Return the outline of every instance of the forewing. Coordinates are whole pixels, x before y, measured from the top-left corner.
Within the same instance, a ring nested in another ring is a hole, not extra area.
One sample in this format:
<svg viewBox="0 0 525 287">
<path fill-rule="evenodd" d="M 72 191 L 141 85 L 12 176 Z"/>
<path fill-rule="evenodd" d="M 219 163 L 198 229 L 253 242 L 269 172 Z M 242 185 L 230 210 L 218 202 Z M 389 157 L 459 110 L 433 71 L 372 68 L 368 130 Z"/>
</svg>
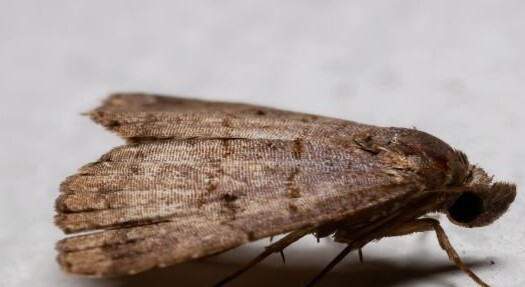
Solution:
<svg viewBox="0 0 525 287">
<path fill-rule="evenodd" d="M 418 190 L 415 185 L 401 177 L 389 165 L 386 159 L 351 144 L 340 146 L 294 140 L 208 139 L 171 140 L 137 143 L 117 147 L 96 162 L 83 167 L 79 173 L 67 179 L 61 186 L 61 194 L 57 201 L 56 223 L 67 233 L 104 229 L 100 232 L 65 239 L 58 244 L 60 263 L 66 271 L 85 275 L 108 276 L 123 275 L 217 253 L 256 239 L 346 219 L 369 208 L 376 208 L 408 196 Z M 384 174 L 369 175 L 370 170 L 385 170 Z"/>
<path fill-rule="evenodd" d="M 134 142 L 162 138 L 182 139 L 193 138 L 236 138 L 292 140 L 298 138 L 327 139 L 332 138 L 366 126 L 357 123 L 324 117 L 250 105 L 207 101 L 142 94 L 115 94 L 104 101 L 102 106 L 88 113 L 93 120 L 121 136 Z"/>
</svg>

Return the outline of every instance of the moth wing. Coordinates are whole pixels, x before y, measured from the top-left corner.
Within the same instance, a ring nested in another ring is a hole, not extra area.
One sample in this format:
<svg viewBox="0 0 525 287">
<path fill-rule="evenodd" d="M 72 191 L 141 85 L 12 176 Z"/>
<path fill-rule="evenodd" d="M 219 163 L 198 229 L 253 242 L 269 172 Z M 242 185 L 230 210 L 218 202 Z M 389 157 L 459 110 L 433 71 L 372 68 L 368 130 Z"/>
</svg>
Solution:
<svg viewBox="0 0 525 287">
<path fill-rule="evenodd" d="M 209 101 L 141 94 L 116 94 L 107 98 L 101 106 L 88 113 L 93 120 L 122 137 L 134 141 L 140 141 L 163 138 L 183 139 L 192 138 L 236 138 L 292 140 L 298 138 L 315 138 L 322 139 L 331 138 L 341 134 L 341 129 L 348 128 L 349 122 L 336 119 L 251 105 Z M 354 127 L 363 125 L 352 123 Z"/>
<path fill-rule="evenodd" d="M 96 276 L 114 276 L 128 274 L 214 254 L 260 238 L 353 218 L 352 216 L 411 196 L 420 190 L 410 182 L 392 174 L 398 172 L 391 169 L 380 157 L 356 147 L 332 147 L 314 142 L 274 140 L 226 139 L 195 139 L 191 140 L 169 140 L 137 143 L 117 147 L 97 161 L 82 168 L 79 173 L 68 178 L 61 186 L 61 194 L 56 203 L 56 224 L 68 233 L 98 230 L 103 231 L 68 238 L 58 243 L 59 261 L 63 269 L 73 273 Z M 371 167 L 386 172 L 373 177 L 366 176 Z"/>
</svg>

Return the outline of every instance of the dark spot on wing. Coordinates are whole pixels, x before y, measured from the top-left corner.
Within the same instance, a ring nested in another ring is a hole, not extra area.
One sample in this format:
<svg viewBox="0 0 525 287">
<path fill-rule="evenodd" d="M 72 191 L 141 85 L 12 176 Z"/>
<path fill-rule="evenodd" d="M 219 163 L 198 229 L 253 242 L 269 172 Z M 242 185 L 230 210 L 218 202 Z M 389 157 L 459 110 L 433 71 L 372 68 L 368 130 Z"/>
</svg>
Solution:
<svg viewBox="0 0 525 287">
<path fill-rule="evenodd" d="M 222 144 L 222 157 L 217 159 L 218 158 L 212 158 L 210 164 L 214 171 L 208 175 L 207 189 L 208 193 L 215 191 L 218 188 L 220 180 L 224 173 L 224 170 L 222 166 L 222 160 L 230 156 L 233 152 L 231 145 L 230 139 L 221 139 L 220 141 Z"/>
<path fill-rule="evenodd" d="M 295 204 L 291 203 L 289 203 L 288 208 L 291 213 L 295 213 L 298 212 L 298 208 Z"/>
<path fill-rule="evenodd" d="M 226 193 L 221 196 L 221 199 L 226 202 L 232 202 L 238 199 L 238 197 L 237 196 L 232 194 Z"/>
<path fill-rule="evenodd" d="M 230 118 L 228 117 L 224 117 L 221 122 L 221 125 L 226 128 L 230 128 L 232 127 Z"/>
<path fill-rule="evenodd" d="M 319 118 L 318 116 L 312 115 L 307 115 L 301 118 L 301 120 L 302 122 L 307 123 L 316 122 Z"/>
<path fill-rule="evenodd" d="M 223 157 L 224 158 L 228 157 L 229 156 L 233 153 L 233 148 L 232 150 L 231 144 L 229 139 L 222 139 Z"/>
<path fill-rule="evenodd" d="M 146 158 L 146 154 L 142 151 L 140 150 L 136 152 L 135 155 L 135 159 L 142 160 Z"/>
<path fill-rule="evenodd" d="M 139 168 L 139 167 L 135 165 L 131 165 L 130 170 L 131 174 L 135 175 L 139 174 L 140 169 Z"/>
<path fill-rule="evenodd" d="M 220 197 L 221 201 L 221 213 L 225 215 L 228 219 L 228 220 L 232 221 L 236 220 L 238 212 L 240 212 L 242 209 L 238 202 L 236 202 L 238 198 L 236 195 L 230 194 L 226 193 L 228 194 L 224 194 Z"/>
<path fill-rule="evenodd" d="M 293 157 L 296 159 L 301 159 L 303 152 L 303 144 L 301 139 L 298 138 L 293 141 Z"/>
<path fill-rule="evenodd" d="M 107 128 L 112 129 L 119 127 L 121 125 L 119 121 L 115 120 L 109 120 L 107 124 Z"/>
<path fill-rule="evenodd" d="M 285 184 L 287 191 L 287 196 L 290 198 L 296 198 L 300 197 L 300 191 L 298 187 L 297 188 L 296 178 L 300 171 L 299 167 L 294 167 L 288 176 L 287 180 L 286 180 Z"/>
<path fill-rule="evenodd" d="M 214 177 L 209 177 L 208 180 L 207 188 L 206 188 L 208 193 L 210 193 L 214 191 L 218 188 L 219 184 L 218 180 Z"/>
<path fill-rule="evenodd" d="M 298 187 L 294 187 L 290 188 L 288 196 L 291 198 L 299 198 L 301 196 L 300 191 Z"/>
<path fill-rule="evenodd" d="M 265 111 L 261 110 L 256 110 L 255 113 L 256 115 L 263 116 L 267 114 Z"/>
</svg>

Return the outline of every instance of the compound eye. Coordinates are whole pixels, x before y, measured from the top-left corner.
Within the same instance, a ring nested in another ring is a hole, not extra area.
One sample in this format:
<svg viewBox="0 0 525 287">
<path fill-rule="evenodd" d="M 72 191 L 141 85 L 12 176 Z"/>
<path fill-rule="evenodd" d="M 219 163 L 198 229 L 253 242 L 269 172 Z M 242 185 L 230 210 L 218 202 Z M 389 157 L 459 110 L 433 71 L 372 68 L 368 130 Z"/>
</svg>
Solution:
<svg viewBox="0 0 525 287">
<path fill-rule="evenodd" d="M 460 195 L 454 203 L 448 210 L 448 212 L 452 219 L 460 223 L 468 223 L 474 221 L 477 217 L 483 213 L 483 203 L 481 198 L 477 195 L 473 193 L 469 192 L 465 192 Z"/>
</svg>

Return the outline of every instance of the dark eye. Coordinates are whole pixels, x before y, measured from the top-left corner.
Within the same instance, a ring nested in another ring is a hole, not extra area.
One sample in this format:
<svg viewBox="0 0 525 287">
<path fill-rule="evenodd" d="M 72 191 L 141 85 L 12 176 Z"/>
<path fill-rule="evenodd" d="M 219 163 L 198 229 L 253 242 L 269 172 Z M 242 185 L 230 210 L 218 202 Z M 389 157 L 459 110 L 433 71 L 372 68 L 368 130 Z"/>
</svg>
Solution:
<svg viewBox="0 0 525 287">
<path fill-rule="evenodd" d="M 449 215 L 456 221 L 462 223 L 468 223 L 476 219 L 483 211 L 483 203 L 480 197 L 473 193 L 467 192 L 460 195 L 454 203 L 448 210 Z"/>
</svg>

